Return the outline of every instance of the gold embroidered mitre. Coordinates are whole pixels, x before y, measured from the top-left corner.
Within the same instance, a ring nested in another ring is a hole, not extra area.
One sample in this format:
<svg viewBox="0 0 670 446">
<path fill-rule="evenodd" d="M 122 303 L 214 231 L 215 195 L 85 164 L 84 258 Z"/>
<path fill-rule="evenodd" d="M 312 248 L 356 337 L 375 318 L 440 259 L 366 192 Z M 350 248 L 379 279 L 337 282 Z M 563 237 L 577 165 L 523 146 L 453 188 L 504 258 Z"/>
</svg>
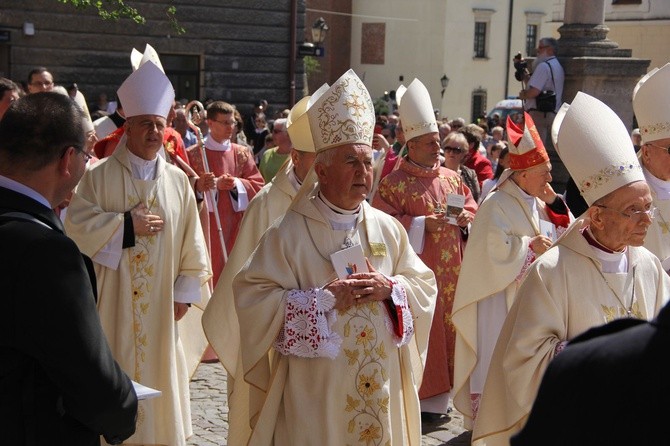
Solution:
<svg viewBox="0 0 670 446">
<path fill-rule="evenodd" d="M 660 68 L 654 68 L 639 81 L 634 90 L 633 97 L 633 104 L 635 115 L 639 124 L 640 133 L 644 143 L 662 139 L 670 138 L 670 90 L 667 85 L 670 85 L 670 63 L 669 63 Z"/>
<path fill-rule="evenodd" d="M 552 139 L 559 155 L 589 206 L 599 199 L 619 188 L 633 182 L 645 180 L 626 127 L 614 111 L 601 101 L 583 92 L 578 92 L 571 104 L 564 104 L 556 115 L 552 128 Z"/>
<path fill-rule="evenodd" d="M 308 117 L 313 141 L 316 152 L 320 152 L 340 145 L 360 143 L 371 146 L 375 121 L 375 112 L 371 97 L 366 87 L 352 69 L 345 73 L 326 91 L 313 104 L 306 112 Z"/>
</svg>

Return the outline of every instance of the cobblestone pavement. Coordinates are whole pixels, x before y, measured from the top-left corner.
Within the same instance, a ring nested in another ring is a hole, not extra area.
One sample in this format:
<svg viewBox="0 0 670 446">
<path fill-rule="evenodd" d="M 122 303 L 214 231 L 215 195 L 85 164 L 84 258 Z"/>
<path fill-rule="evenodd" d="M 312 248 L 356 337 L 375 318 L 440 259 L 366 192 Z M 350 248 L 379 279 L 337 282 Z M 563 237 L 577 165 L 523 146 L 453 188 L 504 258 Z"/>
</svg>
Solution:
<svg viewBox="0 0 670 446">
<path fill-rule="evenodd" d="M 194 434 L 188 441 L 188 446 L 225 446 L 228 429 L 228 410 L 226 398 L 226 374 L 220 363 L 210 364 L 202 363 L 198 368 L 190 384 L 193 428 Z M 437 422 L 423 424 L 423 445 L 428 446 L 448 445 L 453 446 L 466 446 L 470 444 L 470 433 L 463 429 L 462 416 L 454 410 L 449 417 Z"/>
</svg>

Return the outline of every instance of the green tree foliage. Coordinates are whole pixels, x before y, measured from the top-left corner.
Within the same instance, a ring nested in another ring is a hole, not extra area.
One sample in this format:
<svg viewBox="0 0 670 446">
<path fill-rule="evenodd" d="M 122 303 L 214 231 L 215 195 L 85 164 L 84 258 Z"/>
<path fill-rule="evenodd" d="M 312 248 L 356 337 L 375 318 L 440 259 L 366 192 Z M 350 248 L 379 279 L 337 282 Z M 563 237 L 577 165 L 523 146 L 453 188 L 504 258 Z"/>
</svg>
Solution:
<svg viewBox="0 0 670 446">
<path fill-rule="evenodd" d="M 73 5 L 76 9 L 82 9 L 95 8 L 99 16 L 104 20 L 117 20 L 121 18 L 128 18 L 141 25 L 146 23 L 145 17 L 135 8 L 126 4 L 124 0 L 56 0 L 61 3 Z M 176 8 L 170 5 L 166 10 L 167 18 L 172 28 L 177 34 L 181 34 L 185 33 L 185 29 L 180 26 L 176 17 Z"/>
</svg>

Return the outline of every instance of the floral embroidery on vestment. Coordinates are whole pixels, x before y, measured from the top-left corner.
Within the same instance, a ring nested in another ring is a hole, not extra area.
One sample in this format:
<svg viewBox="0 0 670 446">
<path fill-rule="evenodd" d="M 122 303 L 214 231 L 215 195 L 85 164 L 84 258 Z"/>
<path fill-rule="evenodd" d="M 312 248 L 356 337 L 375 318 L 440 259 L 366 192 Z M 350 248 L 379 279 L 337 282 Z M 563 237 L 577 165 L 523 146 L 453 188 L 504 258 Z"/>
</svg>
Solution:
<svg viewBox="0 0 670 446">
<path fill-rule="evenodd" d="M 580 191 L 583 194 L 591 190 L 594 190 L 606 184 L 614 177 L 620 176 L 636 170 L 642 171 L 639 163 L 621 162 L 620 163 L 611 165 L 588 177 L 582 180 L 579 185 Z"/>
</svg>

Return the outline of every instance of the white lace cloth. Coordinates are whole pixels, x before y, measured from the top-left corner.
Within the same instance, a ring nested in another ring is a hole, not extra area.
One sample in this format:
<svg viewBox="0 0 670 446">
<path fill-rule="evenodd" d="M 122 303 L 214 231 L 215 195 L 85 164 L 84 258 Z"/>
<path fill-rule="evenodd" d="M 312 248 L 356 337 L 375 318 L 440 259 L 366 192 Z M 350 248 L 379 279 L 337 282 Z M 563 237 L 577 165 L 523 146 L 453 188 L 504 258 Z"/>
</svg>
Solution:
<svg viewBox="0 0 670 446">
<path fill-rule="evenodd" d="M 336 302 L 334 296 L 330 291 L 320 288 L 313 288 L 306 290 L 290 290 L 287 297 L 284 324 L 274 343 L 275 350 L 284 355 L 290 355 L 307 358 L 327 357 L 333 359 L 339 354 L 342 339 L 338 333 L 331 330 L 337 318 L 337 313 L 333 308 Z M 396 281 L 389 279 L 392 286 L 391 299 L 394 305 L 402 335 L 399 336 L 392 320 L 386 311 L 385 325 L 393 335 L 397 346 L 402 346 L 409 342 L 414 332 L 413 321 L 404 287 Z"/>
</svg>

